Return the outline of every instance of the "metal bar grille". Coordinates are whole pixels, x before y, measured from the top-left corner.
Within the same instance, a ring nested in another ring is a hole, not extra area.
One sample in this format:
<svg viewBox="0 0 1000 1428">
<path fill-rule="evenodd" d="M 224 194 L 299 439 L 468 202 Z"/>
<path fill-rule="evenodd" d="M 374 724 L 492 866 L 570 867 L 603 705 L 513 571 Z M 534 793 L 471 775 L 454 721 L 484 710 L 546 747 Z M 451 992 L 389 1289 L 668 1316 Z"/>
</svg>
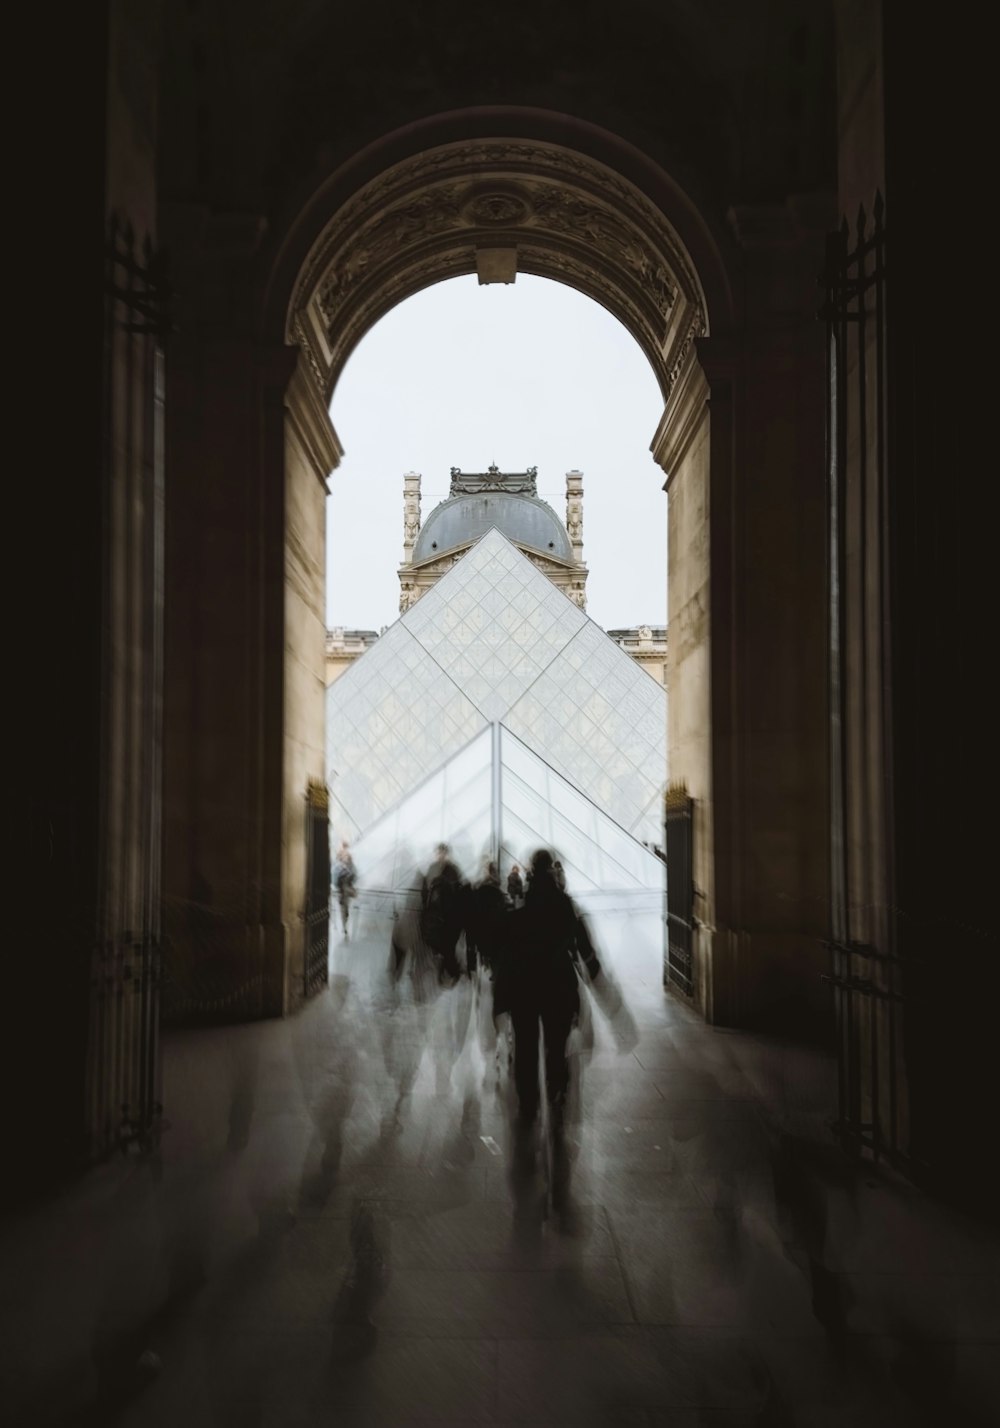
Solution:
<svg viewBox="0 0 1000 1428">
<path fill-rule="evenodd" d="M 324 785 L 311 785 L 306 796 L 306 830 L 307 864 L 306 899 L 303 915 L 304 931 L 304 950 L 303 954 L 304 996 L 309 998 L 329 983 L 329 932 L 331 889 L 331 872 L 328 794 Z"/>
<path fill-rule="evenodd" d="M 890 727 L 891 660 L 888 597 L 890 570 L 886 410 L 886 235 L 884 202 L 877 194 L 870 216 L 861 206 L 852 229 L 846 221 L 828 238 L 824 281 L 828 363 L 827 448 L 829 696 L 831 840 L 830 972 L 823 979 L 832 989 L 838 1061 L 838 1131 L 845 1144 L 874 1154 L 898 1156 L 900 1104 L 897 1069 L 900 1041 L 902 963 L 896 954 L 893 911 L 892 770 Z"/>
<path fill-rule="evenodd" d="M 694 976 L 693 945 L 693 801 L 684 790 L 670 789 L 666 796 L 664 822 L 667 880 L 666 909 L 667 937 L 665 981 L 689 997 L 693 996 Z"/>
<path fill-rule="evenodd" d="M 155 1143 L 160 1123 L 159 1001 L 161 977 L 160 914 L 163 466 L 163 334 L 168 330 L 167 293 L 163 264 L 148 238 L 138 244 L 131 223 L 112 214 L 105 240 L 103 547 L 99 873 L 96 938 L 92 958 L 87 1100 L 88 1134 L 92 1155 Z"/>
</svg>

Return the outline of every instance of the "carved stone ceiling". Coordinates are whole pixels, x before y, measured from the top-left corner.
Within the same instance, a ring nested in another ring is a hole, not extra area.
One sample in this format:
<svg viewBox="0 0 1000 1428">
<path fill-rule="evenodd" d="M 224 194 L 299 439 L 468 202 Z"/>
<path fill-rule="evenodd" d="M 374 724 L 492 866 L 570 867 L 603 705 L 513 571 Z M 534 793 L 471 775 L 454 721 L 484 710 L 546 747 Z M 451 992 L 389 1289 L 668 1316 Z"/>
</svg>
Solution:
<svg viewBox="0 0 1000 1428">
<path fill-rule="evenodd" d="M 482 248 L 516 248 L 518 270 L 564 282 L 602 303 L 629 329 L 649 358 L 666 398 L 690 355 L 694 338 L 707 331 L 705 304 L 692 264 L 667 219 L 638 189 L 604 166 L 574 151 L 537 143 L 497 140 L 450 145 L 421 154 L 389 169 L 356 193 L 332 218 L 313 247 L 300 276 L 291 310 L 288 338 L 304 346 L 315 378 L 328 399 L 351 350 L 379 318 L 404 298 L 435 282 L 476 271 L 476 251 Z"/>
</svg>

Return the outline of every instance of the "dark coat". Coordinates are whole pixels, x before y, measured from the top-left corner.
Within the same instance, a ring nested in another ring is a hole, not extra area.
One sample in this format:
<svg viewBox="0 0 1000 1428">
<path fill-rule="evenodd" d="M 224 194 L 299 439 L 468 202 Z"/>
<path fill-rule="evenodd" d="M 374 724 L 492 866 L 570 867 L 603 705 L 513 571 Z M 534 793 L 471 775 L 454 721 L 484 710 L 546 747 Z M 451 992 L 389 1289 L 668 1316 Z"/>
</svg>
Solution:
<svg viewBox="0 0 1000 1428">
<path fill-rule="evenodd" d="M 447 972 L 452 976 L 458 976 L 456 947 L 463 928 L 465 912 L 465 898 L 462 879 L 457 866 L 447 858 L 432 864 L 423 880 L 421 895 L 421 913 L 420 928 L 423 938 L 436 955 L 442 958 Z"/>
<path fill-rule="evenodd" d="M 486 964 L 492 969 L 498 964 L 506 938 L 506 931 L 509 914 L 507 900 L 498 882 L 487 878 L 469 890 L 467 931 Z"/>
<path fill-rule="evenodd" d="M 600 971 L 599 963 L 585 927 L 568 895 L 559 888 L 550 875 L 530 880 L 523 907 L 508 914 L 504 943 L 496 971 L 494 989 L 494 1013 L 537 1010 L 541 1014 L 546 1008 L 561 1008 L 574 1018 L 579 1012 L 579 982 L 583 967 L 591 978 Z"/>
</svg>

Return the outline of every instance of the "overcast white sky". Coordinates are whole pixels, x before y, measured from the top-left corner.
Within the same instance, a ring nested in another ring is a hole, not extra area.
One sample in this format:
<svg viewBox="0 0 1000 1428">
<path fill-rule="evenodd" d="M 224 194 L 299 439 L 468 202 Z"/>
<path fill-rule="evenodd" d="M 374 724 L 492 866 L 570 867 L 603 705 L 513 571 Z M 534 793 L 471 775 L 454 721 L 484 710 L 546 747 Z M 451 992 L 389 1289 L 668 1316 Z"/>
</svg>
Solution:
<svg viewBox="0 0 1000 1428">
<path fill-rule="evenodd" d="M 475 275 L 437 284 L 396 307 L 369 332 L 350 357 L 333 396 L 331 418 L 347 454 L 331 479 L 327 505 L 328 625 L 377 630 L 398 618 L 399 583 L 396 572 L 402 553 L 402 475 L 411 469 L 423 473 L 423 517 L 447 493 L 452 465 L 476 473 L 495 463 L 506 472 L 538 466 L 538 491 L 565 521 L 565 472 L 576 467 L 584 472 L 584 557 L 589 567 L 587 613 L 605 628 L 666 622 L 666 498 L 649 446 L 663 408 L 651 367 L 626 329 L 601 306 L 561 284 L 520 274 L 514 284 L 479 286 Z"/>
</svg>

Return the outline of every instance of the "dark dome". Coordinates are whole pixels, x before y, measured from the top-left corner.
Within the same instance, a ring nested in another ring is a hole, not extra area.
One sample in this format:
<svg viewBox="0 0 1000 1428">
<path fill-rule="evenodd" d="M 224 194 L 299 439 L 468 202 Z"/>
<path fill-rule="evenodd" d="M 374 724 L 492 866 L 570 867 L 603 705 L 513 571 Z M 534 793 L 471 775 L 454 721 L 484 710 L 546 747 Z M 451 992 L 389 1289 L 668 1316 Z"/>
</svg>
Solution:
<svg viewBox="0 0 1000 1428">
<path fill-rule="evenodd" d="M 413 563 L 418 564 L 478 539 L 494 526 L 514 544 L 528 547 L 571 564 L 573 559 L 571 545 L 565 528 L 554 510 L 545 501 L 525 495 L 491 492 L 483 495 L 460 495 L 444 501 L 433 509 L 420 530 L 413 552 Z"/>
</svg>

